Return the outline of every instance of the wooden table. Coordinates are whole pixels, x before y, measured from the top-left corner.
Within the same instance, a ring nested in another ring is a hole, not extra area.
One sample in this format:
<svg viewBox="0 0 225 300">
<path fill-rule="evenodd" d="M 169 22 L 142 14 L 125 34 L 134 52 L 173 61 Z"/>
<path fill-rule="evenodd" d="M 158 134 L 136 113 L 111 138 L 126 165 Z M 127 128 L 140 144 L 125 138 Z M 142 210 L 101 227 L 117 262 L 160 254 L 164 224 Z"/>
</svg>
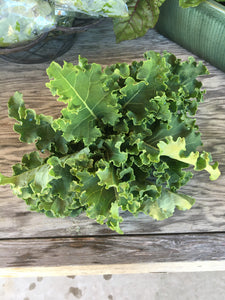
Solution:
<svg viewBox="0 0 225 300">
<path fill-rule="evenodd" d="M 25 203 L 13 195 L 9 186 L 0 187 L 0 276 L 7 276 L 66 275 L 83 274 L 130 273 L 217 270 L 225 270 L 225 74 L 207 63 L 206 64 L 211 74 L 202 78 L 203 86 L 207 91 L 204 102 L 197 113 L 197 122 L 200 128 L 206 151 L 211 152 L 214 159 L 219 161 L 222 175 L 217 181 L 211 183 L 206 172 L 198 173 L 183 190 L 197 199 L 196 203 L 190 211 L 182 212 L 177 211 L 173 217 L 165 221 L 157 222 L 144 215 L 139 215 L 136 219 L 127 213 L 123 213 L 124 221 L 122 228 L 125 233 L 122 237 L 82 215 L 78 218 L 52 219 L 40 214 L 28 211 Z M 33 149 L 33 145 L 29 146 L 18 141 L 18 135 L 13 132 L 14 121 L 8 118 L 7 111 L 7 103 L 10 96 L 16 91 L 22 92 L 28 107 L 33 108 L 39 113 L 43 113 L 57 117 L 59 113 L 61 104 L 56 102 L 44 84 L 49 80 L 45 71 L 49 64 L 26 65 L 10 63 L 0 59 L 0 170 L 5 175 L 11 175 L 11 166 L 20 160 L 23 154 Z M 88 58 L 89 62 L 96 62 L 105 65 L 118 62 L 129 62 L 142 59 L 143 53 L 150 49 L 161 52 L 165 50 L 172 52 L 181 59 L 185 59 L 192 54 L 160 35 L 155 30 L 150 30 L 145 37 L 116 44 L 112 28 L 112 23 L 106 20 L 95 27 L 77 36 L 73 48 L 57 61 L 61 63 L 64 59 L 77 64 L 78 54 Z"/>
</svg>

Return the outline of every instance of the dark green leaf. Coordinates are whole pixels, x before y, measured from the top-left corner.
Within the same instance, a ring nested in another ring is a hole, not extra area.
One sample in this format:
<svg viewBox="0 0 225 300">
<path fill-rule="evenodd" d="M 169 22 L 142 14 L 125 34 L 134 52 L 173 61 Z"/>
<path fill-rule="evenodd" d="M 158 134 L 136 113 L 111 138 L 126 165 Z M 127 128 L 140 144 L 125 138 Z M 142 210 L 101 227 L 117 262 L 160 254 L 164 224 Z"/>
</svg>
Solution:
<svg viewBox="0 0 225 300">
<path fill-rule="evenodd" d="M 120 42 L 124 40 L 134 39 L 142 36 L 146 34 L 149 29 L 154 27 L 158 19 L 159 15 L 159 8 L 165 0 L 129 0 L 127 3 L 129 10 L 129 16 L 124 18 L 118 18 L 114 19 L 114 30 L 116 37 L 116 42 Z"/>
</svg>

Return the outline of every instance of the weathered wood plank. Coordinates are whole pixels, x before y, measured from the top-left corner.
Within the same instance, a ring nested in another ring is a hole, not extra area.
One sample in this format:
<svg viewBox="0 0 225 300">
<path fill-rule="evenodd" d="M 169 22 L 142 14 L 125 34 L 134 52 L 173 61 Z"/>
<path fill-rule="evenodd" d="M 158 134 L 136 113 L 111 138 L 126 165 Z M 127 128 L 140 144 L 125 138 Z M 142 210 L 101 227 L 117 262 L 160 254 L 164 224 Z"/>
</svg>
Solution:
<svg viewBox="0 0 225 300">
<path fill-rule="evenodd" d="M 105 237 L 92 237 L 37 239 L 26 239 L 4 240 L 0 240 L 0 275 L 15 276 L 16 273 L 25 273 L 33 269 L 37 273 L 36 267 L 41 268 L 42 275 L 52 270 L 59 270 L 57 275 L 61 275 L 60 271 L 68 267 L 67 272 L 79 273 L 109 273 L 113 272 L 122 273 L 130 272 L 134 268 L 136 272 L 166 271 L 170 270 L 179 271 L 180 266 L 185 272 L 185 264 L 182 267 L 183 262 L 193 263 L 188 265 L 186 270 L 191 271 L 204 268 L 204 263 L 213 266 L 212 262 L 216 263 L 217 268 L 225 270 L 225 233 L 214 233 L 212 234 L 198 234 L 162 235 L 156 236 L 152 235 Z"/>
<path fill-rule="evenodd" d="M 225 143 L 225 74 L 206 63 L 211 74 L 201 79 L 206 90 L 205 103 L 201 104 L 198 114 L 198 122 L 201 132 L 206 151 L 212 152 L 213 158 L 220 162 L 222 175 L 218 181 L 210 182 L 206 173 L 197 174 L 183 190 L 196 198 L 197 202 L 191 211 L 185 212 L 177 212 L 173 218 L 160 222 L 156 222 L 145 216 L 141 215 L 135 219 L 128 214 L 124 214 L 124 223 L 122 228 L 126 234 L 192 232 L 225 231 L 225 196 L 225 153 L 224 149 Z M 11 175 L 11 166 L 20 160 L 24 153 L 34 148 L 18 142 L 17 137 L 12 128 L 14 121 L 7 118 L 7 102 L 10 96 L 17 90 L 23 92 L 25 101 L 30 108 L 34 108 L 39 113 L 43 113 L 57 117 L 63 104 L 56 102 L 45 85 L 48 80 L 45 70 L 49 64 L 23 65 L 10 63 L 0 60 L 0 127 L 0 171 L 6 175 Z M 0 187 L 0 238 L 68 236 L 115 234 L 101 226 L 83 216 L 75 219 L 68 218 L 64 219 L 50 219 L 40 214 L 28 212 L 24 202 L 13 195 L 9 187 Z M 56 61 L 60 62 L 64 59 L 71 62 L 76 63 L 78 54 L 88 58 L 90 62 L 94 61 L 104 65 L 124 61 L 141 60 L 144 52 L 151 49 L 161 52 L 165 50 L 172 52 L 182 59 L 185 59 L 192 54 L 163 37 L 151 29 L 146 36 L 135 41 L 127 41 L 116 45 L 111 23 L 106 21 L 78 36 L 74 47 L 65 55 Z"/>
<path fill-rule="evenodd" d="M 206 261 L 184 262 L 172 262 L 147 263 L 127 264 L 119 265 L 121 264 L 102 265 L 81 265 L 77 266 L 73 265 L 68 266 L 46 267 L 20 267 L 0 268 L 0 277 L 37 277 L 41 276 L 48 277 L 64 276 L 85 275 L 93 275 L 116 274 L 135 274 L 158 273 L 168 273 L 179 272 L 183 273 L 192 272 L 202 272 L 225 271 L 225 261 L 223 260 L 221 261 Z"/>
</svg>

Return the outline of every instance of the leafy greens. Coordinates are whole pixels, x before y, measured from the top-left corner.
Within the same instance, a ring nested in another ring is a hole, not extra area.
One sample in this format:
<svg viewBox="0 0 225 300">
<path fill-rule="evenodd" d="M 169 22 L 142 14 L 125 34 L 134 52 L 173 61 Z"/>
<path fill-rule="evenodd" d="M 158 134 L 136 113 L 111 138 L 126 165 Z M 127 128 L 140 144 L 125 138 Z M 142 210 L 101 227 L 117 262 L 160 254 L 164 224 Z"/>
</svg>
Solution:
<svg viewBox="0 0 225 300">
<path fill-rule="evenodd" d="M 154 28 L 158 20 L 160 13 L 160 6 L 167 0 L 127 0 L 127 4 L 129 12 L 129 16 L 121 18 L 114 18 L 114 30 L 116 37 L 117 42 L 120 42 L 124 40 L 134 39 L 138 37 L 144 36 L 150 28 Z M 198 5 L 206 0 L 179 0 L 179 4 L 182 8 L 193 7 Z"/>
<path fill-rule="evenodd" d="M 113 19 L 115 36 L 117 42 L 133 39 L 144 36 L 149 29 L 155 27 L 159 17 L 161 5 L 167 0 L 30 0 L 28 6 L 28 1 L 20 0 L 2 0 L 0 7 L 0 47 L 5 47 L 19 43 L 23 43 L 35 39 L 43 33 L 51 31 L 58 27 L 69 27 L 73 26 L 74 20 L 82 18 L 83 19 L 90 18 L 110 17 Z M 195 7 L 206 0 L 177 0 L 181 8 Z M 217 0 L 217 2 L 225 2 L 225 0 Z"/>
<path fill-rule="evenodd" d="M 69 0 L 55 0 L 55 7 L 57 12 L 64 12 L 64 11 L 84 13 L 93 16 L 100 17 L 98 16 L 111 17 L 120 17 L 127 16 L 127 8 L 126 4 L 124 0 Z"/>
<path fill-rule="evenodd" d="M 65 61 L 63 67 L 53 61 L 47 70 L 50 81 L 47 86 L 54 96 L 58 96 L 57 100 L 65 103 L 66 107 L 62 109 L 60 117 L 56 119 L 42 114 L 36 114 L 34 110 L 26 108 L 21 93 L 17 92 L 10 99 L 8 104 L 9 116 L 17 121 L 13 129 L 20 134 L 20 140 L 27 143 L 35 143 L 38 150 L 24 155 L 22 162 L 13 166 L 13 174 L 10 178 L 0 174 L 0 185 L 10 184 L 15 194 L 26 201 L 33 211 L 42 212 L 54 217 L 77 216 L 84 211 L 88 217 L 122 234 L 119 224 L 123 221 L 120 214 L 121 210 L 130 212 L 135 216 L 142 212 L 157 220 L 162 220 L 173 215 L 176 208 L 180 210 L 190 209 L 195 201 L 192 197 L 178 192 L 179 188 L 187 183 L 194 174 L 187 168 L 191 166 L 197 171 L 206 170 L 209 174 L 211 180 L 216 180 L 220 174 L 217 162 L 212 164 L 211 155 L 206 152 L 198 153 L 197 148 L 202 144 L 199 131 L 194 118 L 199 103 L 202 102 L 204 93 L 201 89 L 201 83 L 195 78 L 208 73 L 207 68 L 201 63 L 197 64 L 193 58 L 183 62 L 170 53 L 161 54 L 152 51 L 144 53 L 145 60 L 138 62 L 134 61 L 129 65 L 125 63 L 119 63 L 106 67 L 103 71 L 101 66 L 95 63 L 89 64 L 85 58 L 80 57 L 77 66 Z M 46 158 L 42 158 L 41 152 L 48 154 Z"/>
<path fill-rule="evenodd" d="M 55 25 L 55 15 L 54 6 L 49 2 L 41 0 L 31 0 L 27 1 L 19 0 L 0 0 L 0 47 L 4 47 L 19 43 L 21 43 L 35 39 L 44 32 L 51 30 Z"/>
</svg>

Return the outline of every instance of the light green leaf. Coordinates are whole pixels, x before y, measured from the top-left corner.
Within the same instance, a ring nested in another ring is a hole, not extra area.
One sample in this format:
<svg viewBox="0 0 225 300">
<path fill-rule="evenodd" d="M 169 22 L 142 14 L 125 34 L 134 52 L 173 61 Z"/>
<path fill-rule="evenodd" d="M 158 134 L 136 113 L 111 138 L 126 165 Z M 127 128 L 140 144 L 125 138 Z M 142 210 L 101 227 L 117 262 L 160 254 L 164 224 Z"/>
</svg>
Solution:
<svg viewBox="0 0 225 300">
<path fill-rule="evenodd" d="M 10 97 L 10 98 L 8 102 L 8 111 L 9 117 L 16 119 L 17 121 L 21 121 L 22 118 L 23 120 L 26 114 L 26 111 L 23 99 L 23 94 L 15 91 L 14 96 Z"/>
<path fill-rule="evenodd" d="M 183 92 L 185 97 L 185 101 L 190 97 L 192 101 L 195 96 L 199 103 L 202 99 L 203 92 L 199 90 L 201 89 L 202 83 L 195 79 L 199 76 L 209 74 L 208 69 L 204 66 L 202 62 L 197 63 L 193 57 L 189 57 L 187 61 L 181 62 L 181 60 L 176 58 L 173 54 L 165 52 L 164 55 L 165 58 L 169 64 L 171 73 L 168 75 L 168 79 L 169 79 L 167 83 L 169 92 L 175 91 L 180 93 Z M 195 110 L 192 114 L 196 114 L 196 108 Z"/>
<path fill-rule="evenodd" d="M 86 145 L 88 145 L 101 135 L 101 132 L 97 125 L 100 119 L 105 124 L 114 125 L 120 116 L 118 112 L 118 106 L 115 98 L 112 94 L 112 90 L 105 86 L 105 76 L 101 70 L 101 66 L 96 64 L 88 65 L 83 68 L 65 62 L 62 69 L 57 63 L 53 62 L 47 70 L 49 77 L 53 79 L 47 85 L 50 89 L 53 95 L 59 95 L 58 100 L 68 103 L 68 108 L 62 110 L 62 116 L 64 117 L 54 121 L 54 128 L 57 130 L 63 130 L 63 134 L 67 141 L 75 140 L 76 141 L 83 140 Z"/>
<path fill-rule="evenodd" d="M 119 206 L 117 201 L 116 201 L 112 203 L 110 211 L 110 216 L 108 218 L 106 223 L 109 228 L 115 231 L 120 234 L 122 234 L 124 233 L 121 229 L 119 225 L 123 220 L 123 219 L 119 214 L 119 212 L 120 206 Z"/>
<path fill-rule="evenodd" d="M 123 220 L 119 215 L 117 211 L 118 206 L 117 204 L 118 198 L 116 190 L 114 187 L 107 189 L 103 186 L 99 184 L 99 178 L 87 172 L 80 172 L 76 175 L 80 180 L 82 185 L 81 188 L 80 200 L 81 204 L 86 207 L 86 213 L 89 218 L 96 219 L 97 223 L 103 224 L 106 222 L 107 225 L 111 227 L 119 233 L 123 233 L 119 227 L 119 223 Z"/>
<path fill-rule="evenodd" d="M 124 110 L 128 111 L 128 116 L 133 119 L 135 124 L 141 124 L 143 120 L 153 108 L 153 103 L 149 100 L 153 98 L 157 95 L 157 92 L 161 92 L 167 89 L 165 83 L 167 81 L 167 77 L 168 67 L 164 58 L 160 56 L 160 54 L 150 51 L 148 54 L 148 60 L 144 61 L 140 67 L 137 73 L 137 82 L 133 77 L 128 77 L 125 82 L 125 86 L 119 91 L 122 93 L 120 102 Z"/>
<path fill-rule="evenodd" d="M 185 138 L 186 142 L 186 150 L 188 153 L 192 151 L 195 151 L 197 147 L 202 145 L 200 134 L 198 130 L 198 128 L 195 124 L 195 120 L 191 119 L 186 119 L 182 120 L 180 116 L 172 113 L 170 121 L 169 119 L 167 123 L 162 122 L 158 122 L 154 125 L 154 129 L 151 135 L 147 136 L 144 140 L 145 144 L 156 148 L 159 141 L 165 140 L 166 137 L 171 136 L 172 136 L 175 141 L 178 137 L 182 137 Z"/>
<path fill-rule="evenodd" d="M 144 165 L 148 165 L 154 162 L 159 162 L 159 156 L 160 156 L 158 148 L 157 148 L 150 144 L 144 141 L 140 141 L 138 144 L 138 148 L 140 152 L 141 151 L 140 157 Z"/>
<path fill-rule="evenodd" d="M 19 121 L 14 126 L 15 131 L 20 134 L 20 141 L 28 143 L 36 143 L 36 148 L 43 152 L 47 150 L 51 151 L 53 146 L 56 151 L 64 154 L 68 151 L 67 147 L 67 143 L 63 137 L 61 131 L 55 131 L 52 126 L 53 122 L 53 117 L 42 115 L 44 114 L 37 115 L 34 110 L 30 109 L 26 109 L 24 104 L 23 97 L 21 93 L 16 92 L 9 100 L 8 105 L 9 116 Z"/>
<path fill-rule="evenodd" d="M 194 120 L 181 120 L 179 116 L 173 115 L 171 113 L 171 118 L 168 123 L 160 122 L 154 123 L 154 129 L 152 133 L 142 139 L 136 139 L 137 146 L 140 152 L 141 150 L 140 157 L 142 160 L 143 164 L 147 165 L 152 163 L 152 162 L 156 163 L 160 161 L 160 152 L 158 146 L 158 142 L 164 140 L 169 136 L 172 136 L 175 140 L 179 137 L 184 137 L 186 141 L 186 150 L 188 153 L 194 150 L 201 145 L 201 141 L 199 133 L 195 127 L 195 123 Z"/>
<path fill-rule="evenodd" d="M 185 138 L 183 138 L 179 137 L 175 142 L 172 137 L 168 137 L 164 143 L 164 141 L 160 141 L 157 145 L 160 150 L 160 155 L 163 156 L 168 156 L 173 159 L 195 166 L 195 170 L 201 170 L 205 169 L 210 175 L 210 180 L 215 180 L 220 176 L 220 172 L 218 168 L 218 163 L 213 164 L 215 165 L 210 165 L 211 160 L 209 154 L 205 152 L 204 151 L 201 155 L 197 150 L 196 152 L 192 152 L 186 156 L 185 154 L 186 148 Z"/>
<path fill-rule="evenodd" d="M 44 192 L 48 185 L 49 181 L 51 181 L 52 177 L 49 173 L 49 172 L 51 168 L 48 164 L 44 164 L 37 167 L 22 173 L 18 175 L 15 175 L 11 177 L 1 176 L 1 185 L 11 184 L 13 187 L 15 194 L 19 194 L 21 189 L 31 184 L 33 189 L 35 189 L 37 193 L 41 193 Z"/>
<path fill-rule="evenodd" d="M 117 189 L 119 183 L 119 179 L 116 173 L 116 170 L 113 165 L 109 163 L 102 160 L 100 160 L 98 166 L 99 164 L 99 168 L 96 172 L 97 175 L 99 179 L 99 183 L 98 184 L 102 186 L 105 186 L 106 189 L 113 187 Z"/>
<path fill-rule="evenodd" d="M 105 71 L 104 69 L 105 74 L 109 75 L 116 78 L 117 80 L 121 78 L 124 79 L 126 79 L 130 74 L 130 69 L 128 64 L 124 63 L 116 63 L 118 64 L 109 65 L 111 66 L 106 66 Z"/>
<path fill-rule="evenodd" d="M 159 197 L 158 197 L 156 202 L 152 203 L 149 207 L 149 215 L 154 219 L 158 220 L 162 220 L 168 218 L 172 216 L 176 208 L 180 210 L 186 210 L 191 208 L 195 202 L 193 198 L 186 195 L 174 193 L 164 189 Z"/>
<path fill-rule="evenodd" d="M 110 139 L 106 139 L 105 141 L 106 153 L 106 159 L 107 159 L 114 164 L 114 165 L 119 167 L 120 166 L 127 161 L 128 154 L 120 149 L 121 145 L 124 141 L 124 137 L 118 136 L 114 136 Z"/>
</svg>

